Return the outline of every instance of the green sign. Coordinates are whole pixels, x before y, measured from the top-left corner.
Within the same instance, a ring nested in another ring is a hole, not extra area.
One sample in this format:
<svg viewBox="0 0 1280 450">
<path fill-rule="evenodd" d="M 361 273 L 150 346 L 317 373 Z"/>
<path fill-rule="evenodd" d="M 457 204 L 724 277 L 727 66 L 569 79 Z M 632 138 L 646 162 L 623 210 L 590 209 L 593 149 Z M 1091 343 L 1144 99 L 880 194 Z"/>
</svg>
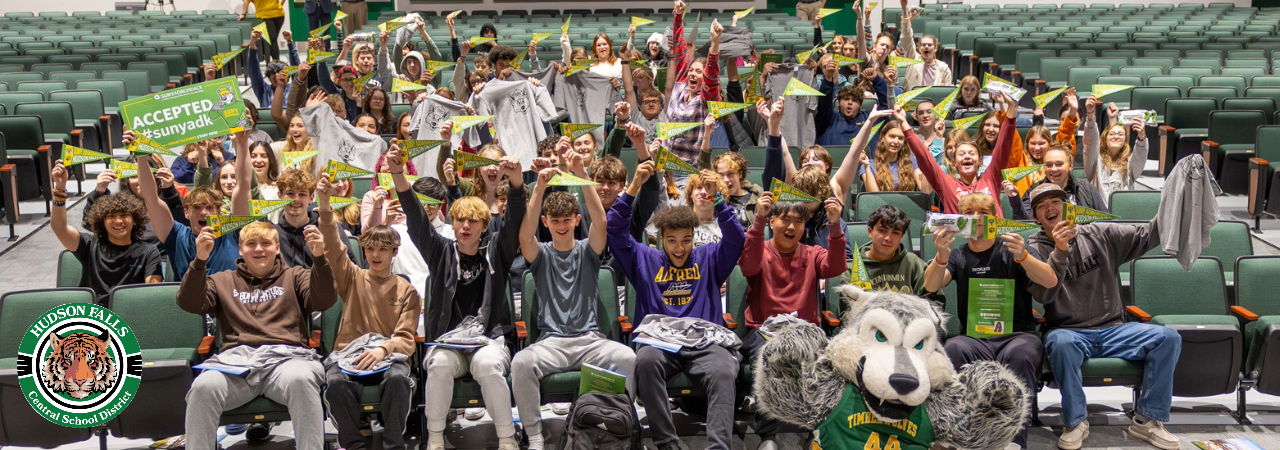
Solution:
<svg viewBox="0 0 1280 450">
<path fill-rule="evenodd" d="M 1011 333 L 1015 284 L 1014 280 L 1007 279 L 971 278 L 969 284 L 966 336 L 977 338 L 982 338 L 1007 334 Z"/>
<path fill-rule="evenodd" d="M 162 147 L 174 147 L 239 132 L 245 130 L 250 124 L 245 105 L 234 77 L 227 77 L 219 79 L 169 90 L 125 101 L 119 104 L 121 114 L 127 128 L 150 138 Z"/>
</svg>

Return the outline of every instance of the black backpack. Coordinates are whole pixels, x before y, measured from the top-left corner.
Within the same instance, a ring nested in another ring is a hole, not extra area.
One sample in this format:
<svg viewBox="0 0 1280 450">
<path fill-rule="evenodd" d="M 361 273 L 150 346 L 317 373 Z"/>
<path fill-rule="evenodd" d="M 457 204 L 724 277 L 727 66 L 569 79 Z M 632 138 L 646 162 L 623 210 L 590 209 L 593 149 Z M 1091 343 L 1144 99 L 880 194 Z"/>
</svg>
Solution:
<svg viewBox="0 0 1280 450">
<path fill-rule="evenodd" d="M 626 394 L 608 394 L 592 391 L 578 397 L 572 407 L 566 423 L 566 429 L 559 448 L 563 450 L 642 450 L 641 430 L 634 404 Z"/>
</svg>

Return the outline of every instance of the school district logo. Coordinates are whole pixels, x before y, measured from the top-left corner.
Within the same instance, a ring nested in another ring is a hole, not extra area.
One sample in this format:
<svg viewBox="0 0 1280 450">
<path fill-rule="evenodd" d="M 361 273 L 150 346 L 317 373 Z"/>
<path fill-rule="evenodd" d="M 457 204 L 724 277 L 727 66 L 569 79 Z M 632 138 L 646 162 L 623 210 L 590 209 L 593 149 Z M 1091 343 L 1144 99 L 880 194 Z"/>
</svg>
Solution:
<svg viewBox="0 0 1280 450">
<path fill-rule="evenodd" d="M 25 333 L 19 349 L 17 365 L 20 387 L 24 396 L 37 413 L 56 424 L 77 429 L 104 425 L 125 409 L 136 394 L 140 382 L 141 356 L 137 338 L 123 321 L 108 309 L 91 304 L 69 304 L 56 307 L 41 315 Z"/>
</svg>

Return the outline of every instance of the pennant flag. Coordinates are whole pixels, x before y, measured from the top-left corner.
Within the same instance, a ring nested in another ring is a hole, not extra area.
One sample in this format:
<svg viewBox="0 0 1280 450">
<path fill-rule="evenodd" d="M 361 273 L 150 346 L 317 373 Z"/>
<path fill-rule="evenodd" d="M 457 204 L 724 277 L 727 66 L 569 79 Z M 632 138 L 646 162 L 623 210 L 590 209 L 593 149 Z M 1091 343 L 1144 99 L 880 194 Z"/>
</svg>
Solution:
<svg viewBox="0 0 1280 450">
<path fill-rule="evenodd" d="M 878 2 L 870 2 L 869 5 L 868 9 L 870 10 L 874 10 L 879 4 Z"/>
<path fill-rule="evenodd" d="M 495 116 L 487 115 L 485 116 L 456 116 L 451 118 L 453 123 L 452 128 L 452 134 L 457 134 L 465 130 L 485 122 L 493 118 Z"/>
<path fill-rule="evenodd" d="M 554 33 L 532 33 L 531 45 L 534 45 L 538 43 L 542 40 L 549 37 L 554 36 Z"/>
<path fill-rule="evenodd" d="M 845 67 L 851 65 L 864 63 L 865 61 L 859 59 L 853 58 L 838 54 L 833 55 L 838 67 Z"/>
<path fill-rule="evenodd" d="M 207 217 L 207 226 L 213 228 L 212 234 L 216 238 L 231 234 L 254 222 L 265 219 L 264 217 L 258 216 L 246 216 L 224 215 L 217 216 L 211 215 Z"/>
<path fill-rule="evenodd" d="M 598 186 L 598 183 L 572 175 L 572 174 L 561 172 L 552 177 L 552 179 L 548 181 L 548 186 Z"/>
<path fill-rule="evenodd" d="M 328 31 L 332 24 L 326 24 L 321 27 L 315 29 L 310 31 L 310 38 L 320 38 L 324 33 Z"/>
<path fill-rule="evenodd" d="M 655 169 L 660 170 L 666 170 L 672 172 L 688 174 L 696 174 L 700 172 L 694 167 L 681 159 L 665 147 L 661 147 L 654 158 L 655 164 Z"/>
<path fill-rule="evenodd" d="M 953 126 L 958 129 L 966 130 L 975 124 L 979 123 L 990 113 L 983 113 L 979 115 L 953 120 Z"/>
<path fill-rule="evenodd" d="M 1062 220 L 1069 221 L 1077 225 L 1090 223 L 1100 221 L 1121 219 L 1115 215 L 1068 203 L 1063 204 L 1063 215 Z"/>
<path fill-rule="evenodd" d="M 131 153 L 149 155 L 155 154 L 169 156 L 179 157 L 181 155 L 161 145 L 144 134 L 140 133 L 136 133 L 134 138 L 127 148 Z M 64 147 L 64 155 L 65 153 L 65 145 Z"/>
<path fill-rule="evenodd" d="M 830 15 L 840 12 L 843 9 L 837 8 L 821 8 L 819 11 L 819 19 L 824 18 Z"/>
<path fill-rule="evenodd" d="M 807 194 L 802 191 L 775 178 L 770 187 L 769 191 L 774 193 L 776 202 L 801 202 L 820 203 L 820 200 Z"/>
<path fill-rule="evenodd" d="M 1115 93 L 1134 88 L 1130 85 L 1092 85 L 1091 90 L 1092 94 L 1098 98 Z"/>
<path fill-rule="evenodd" d="M 889 55 L 888 63 L 899 70 L 917 64 L 922 64 L 923 60 L 912 59 L 898 56 L 894 54 Z"/>
<path fill-rule="evenodd" d="M 486 37 L 474 36 L 469 39 L 468 42 L 471 48 L 475 48 L 480 45 L 489 43 L 497 41 L 492 37 Z"/>
<path fill-rule="evenodd" d="M 852 245 L 855 250 L 849 263 L 849 271 L 844 276 L 846 282 L 865 291 L 873 290 L 870 282 L 871 278 L 862 260 L 861 252 L 859 244 L 855 241 L 851 241 Z"/>
<path fill-rule="evenodd" d="M 415 194 L 423 206 L 428 206 L 433 205 L 442 204 L 445 203 L 441 200 L 430 197 L 420 193 L 415 192 Z"/>
<path fill-rule="evenodd" d="M 347 197 L 330 197 L 330 205 L 331 209 L 335 210 L 339 210 L 356 203 L 360 201 L 360 199 L 353 198 Z"/>
<path fill-rule="evenodd" d="M 464 11 L 462 10 L 457 10 L 459 11 L 455 11 L 447 15 L 448 18 L 455 18 Z"/>
<path fill-rule="evenodd" d="M 943 100 L 936 104 L 931 112 L 941 119 L 946 119 L 950 109 L 955 103 L 960 90 L 956 88 L 946 97 Z"/>
<path fill-rule="evenodd" d="M 454 156 L 457 171 L 463 171 L 499 164 L 499 161 L 464 152 L 456 152 Z"/>
<path fill-rule="evenodd" d="M 398 140 L 396 145 L 400 146 L 402 163 L 406 164 L 410 160 L 428 152 L 433 149 L 449 141 L 441 140 Z"/>
<path fill-rule="evenodd" d="M 1044 108 L 1051 102 L 1065 92 L 1068 88 L 1064 87 L 1033 97 L 1033 101 L 1036 106 L 1040 108 Z"/>
<path fill-rule="evenodd" d="M 111 169 L 116 175 L 117 179 L 121 180 L 138 176 L 138 167 L 135 163 L 123 162 L 125 161 L 111 160 Z M 153 173 L 159 170 L 152 168 Z"/>
<path fill-rule="evenodd" d="M 1013 82 L 1004 79 L 994 75 L 990 73 L 985 73 L 983 79 L 983 86 L 987 85 L 993 82 L 1001 83 L 1012 86 L 1015 86 Z"/>
<path fill-rule="evenodd" d="M 428 61 L 426 61 L 424 65 L 424 69 L 431 72 L 433 74 L 438 74 L 442 70 L 450 68 L 456 66 L 456 62 Z"/>
<path fill-rule="evenodd" d="M 388 197 L 392 199 L 396 199 L 398 194 L 391 174 L 387 173 L 380 173 L 377 175 L 378 185 L 380 186 L 388 193 Z M 405 175 L 406 180 L 411 184 L 422 177 L 420 176 L 414 176 L 406 174 Z"/>
<path fill-rule="evenodd" d="M 811 97 L 826 96 L 819 91 L 801 81 L 797 78 L 791 78 L 783 92 L 783 96 Z"/>
<path fill-rule="evenodd" d="M 327 60 L 336 56 L 338 54 L 334 52 L 329 52 L 317 50 L 308 50 L 307 57 L 307 64 L 313 65 L 319 62 Z"/>
<path fill-rule="evenodd" d="M 234 59 L 235 57 L 245 50 L 245 48 L 240 48 L 229 52 L 218 54 L 211 57 L 211 61 L 213 62 L 216 70 L 221 70 L 227 61 Z"/>
<path fill-rule="evenodd" d="M 756 8 L 754 6 L 746 10 L 738 11 L 734 12 L 734 17 L 740 19 L 741 19 L 752 13 Z"/>
<path fill-rule="evenodd" d="M 330 160 L 324 169 L 324 173 L 328 176 L 331 183 L 340 180 L 349 179 L 372 174 L 371 171 L 365 170 L 340 161 Z"/>
<path fill-rule="evenodd" d="M 261 32 L 262 39 L 264 40 L 266 44 L 271 45 L 272 43 L 272 38 L 267 27 L 267 23 L 265 21 L 253 27 L 252 30 L 256 30 Z"/>
<path fill-rule="evenodd" d="M 65 166 L 70 166 L 94 161 L 110 159 L 113 158 L 111 154 L 97 152 L 64 144 L 61 159 Z M 138 136 L 144 136 L 139 133 Z"/>
<path fill-rule="evenodd" d="M 511 61 L 508 65 L 516 70 L 520 70 L 524 60 L 527 56 L 529 51 L 529 47 L 526 47 L 513 59 Z"/>
<path fill-rule="evenodd" d="M 796 55 L 796 58 L 799 63 L 803 64 L 807 63 L 812 54 L 817 51 L 821 47 L 815 46 L 813 49 L 806 51 L 800 53 Z"/>
<path fill-rule="evenodd" d="M 283 68 L 283 72 L 285 73 L 287 77 L 291 76 L 295 74 L 299 71 L 299 66 L 287 66 Z"/>
<path fill-rule="evenodd" d="M 297 164 L 315 157 L 321 152 L 318 151 L 293 151 L 289 152 L 283 152 L 280 154 L 285 167 L 292 167 L 297 165 Z"/>
<path fill-rule="evenodd" d="M 891 104 L 903 104 L 909 102 L 923 93 L 928 90 L 928 86 L 919 88 L 904 92 L 896 96 Z"/>
<path fill-rule="evenodd" d="M 984 216 L 985 229 L 982 238 L 989 240 L 1006 234 L 1015 233 L 1031 229 L 1039 228 L 1039 225 L 1021 222 L 1014 220 L 990 216 Z"/>
<path fill-rule="evenodd" d="M 561 28 L 562 32 L 562 34 L 567 34 L 569 28 L 572 15 L 570 14 Z"/>
<path fill-rule="evenodd" d="M 599 61 L 595 59 L 582 59 L 584 60 L 579 60 L 568 69 L 565 74 L 566 78 L 568 76 L 574 75 L 585 70 L 588 70 Z"/>
<path fill-rule="evenodd" d="M 267 216 L 283 209 L 294 202 L 296 200 L 251 200 L 251 215 L 256 216 Z"/>
<path fill-rule="evenodd" d="M 343 20 L 349 16 L 344 12 L 340 11 L 336 11 L 335 15 L 332 21 L 337 22 Z"/>
<path fill-rule="evenodd" d="M 391 92 L 405 92 L 423 90 L 429 89 L 428 87 L 421 84 L 403 80 L 396 78 L 392 78 L 392 87 Z"/>
<path fill-rule="evenodd" d="M 682 134 L 703 124 L 700 122 L 678 123 L 663 122 L 656 125 L 656 129 L 657 137 L 664 140 L 676 135 Z"/>
<path fill-rule="evenodd" d="M 1021 180 L 1043 168 L 1043 164 L 1014 168 L 1003 169 L 1001 173 L 1004 179 L 1013 182 L 1021 181 Z"/>
<path fill-rule="evenodd" d="M 406 16 L 402 16 L 402 17 L 390 20 L 378 25 L 379 30 L 389 33 L 393 33 L 398 29 L 413 22 Z"/>
<path fill-rule="evenodd" d="M 654 80 L 654 86 L 659 89 L 663 89 L 666 85 L 667 76 L 668 70 L 665 66 L 655 71 Z"/>
<path fill-rule="evenodd" d="M 378 73 L 374 71 L 366 75 L 360 77 L 353 80 L 353 86 L 357 93 L 361 92 L 372 78 Z"/>
<path fill-rule="evenodd" d="M 732 113 L 754 106 L 752 103 L 743 103 L 723 102 L 713 101 L 708 103 L 709 112 L 717 119 L 722 118 Z"/>
<path fill-rule="evenodd" d="M 631 25 L 637 27 L 651 24 L 656 23 L 656 21 L 648 19 L 633 16 L 631 19 Z"/>
<path fill-rule="evenodd" d="M 881 128 L 886 122 L 882 120 L 874 126 L 873 126 L 869 132 L 870 133 L 868 138 L 867 143 L 864 143 L 864 147 L 869 144 L 876 135 Z M 850 143 L 857 139 L 856 138 L 851 138 Z"/>
<path fill-rule="evenodd" d="M 587 134 L 598 128 L 602 127 L 602 124 L 585 124 L 561 123 L 561 135 L 569 137 L 571 140 L 575 140 L 582 136 Z"/>
</svg>

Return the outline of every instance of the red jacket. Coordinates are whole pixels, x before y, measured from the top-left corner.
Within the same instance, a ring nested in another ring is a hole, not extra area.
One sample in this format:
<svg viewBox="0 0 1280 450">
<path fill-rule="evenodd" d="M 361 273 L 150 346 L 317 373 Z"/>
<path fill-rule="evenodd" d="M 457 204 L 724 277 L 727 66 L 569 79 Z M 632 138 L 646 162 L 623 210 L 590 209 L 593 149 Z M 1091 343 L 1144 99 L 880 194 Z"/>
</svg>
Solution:
<svg viewBox="0 0 1280 450">
<path fill-rule="evenodd" d="M 739 263 L 743 275 L 747 278 L 749 287 L 745 317 L 746 326 L 754 328 L 762 325 L 771 316 L 796 312 L 798 317 L 811 323 L 818 323 L 818 287 L 819 279 L 838 277 L 846 271 L 845 238 L 844 231 L 838 222 L 829 225 L 830 231 L 828 238 L 830 252 L 820 246 L 799 244 L 795 252 L 789 255 L 781 254 L 771 243 L 764 241 L 764 229 L 770 218 L 762 216 L 757 218 L 746 234 L 747 240 Z"/>
<path fill-rule="evenodd" d="M 911 129 L 906 130 L 906 141 L 916 159 L 919 168 L 941 200 L 944 214 L 959 214 L 958 201 L 962 196 L 975 192 L 985 193 L 997 200 L 995 205 L 997 216 L 1004 217 L 999 199 L 1002 191 L 1003 171 L 1008 167 L 1013 140 L 1017 139 L 1015 122 L 1014 118 L 1007 118 L 1002 125 L 991 160 L 990 167 L 976 179 L 972 185 L 966 185 L 958 179 L 947 174 L 939 167 L 928 148 Z"/>
</svg>

